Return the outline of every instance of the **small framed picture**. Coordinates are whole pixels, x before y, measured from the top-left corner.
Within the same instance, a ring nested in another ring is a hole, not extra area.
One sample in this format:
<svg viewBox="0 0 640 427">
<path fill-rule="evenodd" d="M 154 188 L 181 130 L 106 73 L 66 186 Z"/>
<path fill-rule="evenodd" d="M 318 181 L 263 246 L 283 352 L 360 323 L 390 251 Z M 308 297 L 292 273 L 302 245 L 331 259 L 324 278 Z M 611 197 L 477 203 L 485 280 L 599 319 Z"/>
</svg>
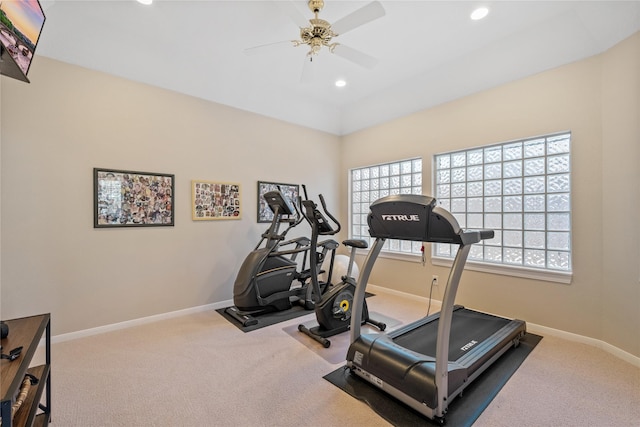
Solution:
<svg viewBox="0 0 640 427">
<path fill-rule="evenodd" d="M 241 219 L 241 203 L 240 184 L 209 181 L 192 180 L 192 219 L 197 221 L 202 220 L 210 220 Z"/>
</svg>

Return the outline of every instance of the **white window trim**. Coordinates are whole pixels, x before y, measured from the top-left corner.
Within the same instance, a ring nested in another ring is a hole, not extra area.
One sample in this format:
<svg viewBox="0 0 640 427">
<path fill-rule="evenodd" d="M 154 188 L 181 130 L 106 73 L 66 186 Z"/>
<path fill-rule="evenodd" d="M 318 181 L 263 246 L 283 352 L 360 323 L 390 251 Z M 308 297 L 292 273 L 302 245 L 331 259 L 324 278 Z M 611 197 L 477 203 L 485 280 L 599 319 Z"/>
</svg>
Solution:
<svg viewBox="0 0 640 427">
<path fill-rule="evenodd" d="M 398 252 L 386 251 L 382 250 L 379 255 L 379 258 L 384 258 L 397 260 L 409 262 L 417 262 L 415 263 L 421 262 L 421 258 L 419 255 L 411 253 L 402 253 Z M 362 254 L 366 256 L 369 251 L 367 249 L 362 250 Z"/>
<path fill-rule="evenodd" d="M 493 264 L 471 260 L 468 259 L 465 265 L 465 270 L 468 270 L 501 275 L 518 277 L 535 280 L 567 284 L 571 283 L 573 274 L 570 272 L 542 270 L 520 266 L 512 266 L 501 264 Z M 453 259 L 444 258 L 432 256 L 431 260 L 432 264 L 438 266 L 451 267 L 453 263 Z"/>
<path fill-rule="evenodd" d="M 518 266 L 500 265 L 481 262 L 467 259 L 464 270 L 475 271 L 534 280 L 566 284 L 572 283 L 573 273 L 560 271 L 542 270 Z M 384 258 L 408 262 L 418 263 L 422 262 L 421 256 L 413 254 L 381 251 L 379 257 Z M 431 265 L 451 268 L 453 263 L 453 259 L 431 256 Z M 357 250 L 358 255 L 366 256 L 370 250 L 367 249 Z"/>
</svg>

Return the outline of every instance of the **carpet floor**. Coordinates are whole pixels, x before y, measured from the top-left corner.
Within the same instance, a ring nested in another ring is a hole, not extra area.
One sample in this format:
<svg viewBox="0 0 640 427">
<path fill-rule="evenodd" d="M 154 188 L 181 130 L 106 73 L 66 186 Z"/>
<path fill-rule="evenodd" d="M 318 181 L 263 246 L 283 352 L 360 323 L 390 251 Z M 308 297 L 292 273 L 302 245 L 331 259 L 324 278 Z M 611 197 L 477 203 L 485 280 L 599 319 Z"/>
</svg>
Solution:
<svg viewBox="0 0 640 427">
<path fill-rule="evenodd" d="M 340 336 L 332 337 L 332 346 L 327 350 L 306 336 L 296 337 L 290 332 L 298 323 L 314 321 L 313 313 L 245 334 L 215 311 L 211 310 L 106 333 L 52 344 L 52 427 L 151 426 L 389 426 L 389 422 L 361 402 L 322 378 L 343 365 L 349 340 Z M 637 426 L 640 419 L 640 369 L 600 349 L 559 338 L 545 335 L 474 423 L 474 427 L 605 426 Z M 426 315 L 426 300 L 397 295 L 375 287 L 376 297 L 368 300 L 371 313 L 382 313 L 394 322 L 389 328 L 393 329 Z M 333 352 L 332 357 L 322 356 L 326 350 Z M 432 310 L 439 310 L 434 302 Z"/>
</svg>

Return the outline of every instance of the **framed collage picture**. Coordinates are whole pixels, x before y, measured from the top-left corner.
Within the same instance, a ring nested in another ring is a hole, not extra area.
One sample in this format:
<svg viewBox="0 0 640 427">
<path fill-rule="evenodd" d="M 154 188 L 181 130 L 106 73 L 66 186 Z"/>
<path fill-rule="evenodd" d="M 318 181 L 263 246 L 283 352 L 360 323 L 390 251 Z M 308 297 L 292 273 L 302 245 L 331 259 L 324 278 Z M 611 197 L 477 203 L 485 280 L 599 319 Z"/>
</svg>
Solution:
<svg viewBox="0 0 640 427">
<path fill-rule="evenodd" d="M 273 213 L 266 202 L 263 196 L 266 192 L 280 189 L 284 196 L 288 198 L 292 204 L 297 204 L 297 201 L 299 193 L 299 185 L 295 184 L 278 183 L 259 181 L 257 194 L 258 196 L 257 204 L 258 208 L 257 213 L 257 223 L 268 223 L 272 221 L 273 217 Z"/>
<path fill-rule="evenodd" d="M 197 221 L 204 220 L 214 220 L 237 219 L 241 219 L 241 203 L 240 184 L 234 183 L 227 183 L 208 181 L 202 181 L 192 180 L 192 219 Z"/>
<path fill-rule="evenodd" d="M 175 179 L 174 175 L 168 174 L 94 168 L 94 228 L 159 226 L 174 226 L 174 201 Z"/>
</svg>

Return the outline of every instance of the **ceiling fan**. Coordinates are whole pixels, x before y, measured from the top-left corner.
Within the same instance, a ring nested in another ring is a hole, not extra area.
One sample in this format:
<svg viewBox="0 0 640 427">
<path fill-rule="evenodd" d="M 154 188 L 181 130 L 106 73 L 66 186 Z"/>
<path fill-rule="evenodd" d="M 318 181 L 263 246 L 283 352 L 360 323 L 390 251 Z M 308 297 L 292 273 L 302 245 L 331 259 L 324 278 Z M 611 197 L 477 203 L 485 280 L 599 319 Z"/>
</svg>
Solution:
<svg viewBox="0 0 640 427">
<path fill-rule="evenodd" d="M 385 11 L 380 1 L 373 1 L 351 13 L 332 24 L 318 17 L 324 6 L 324 0 L 308 0 L 308 6 L 315 18 L 307 19 L 298 9 L 292 1 L 281 1 L 275 2 L 293 21 L 300 29 L 300 39 L 267 44 L 245 49 L 245 54 L 251 55 L 276 48 L 283 44 L 293 44 L 294 47 L 307 46 L 309 50 L 306 55 L 303 71 L 302 81 L 308 80 L 310 72 L 308 67 L 316 56 L 326 47 L 328 51 L 365 68 L 372 68 L 378 63 L 377 59 L 358 50 L 349 47 L 334 41 L 336 37 L 381 17 L 385 15 Z"/>
</svg>

